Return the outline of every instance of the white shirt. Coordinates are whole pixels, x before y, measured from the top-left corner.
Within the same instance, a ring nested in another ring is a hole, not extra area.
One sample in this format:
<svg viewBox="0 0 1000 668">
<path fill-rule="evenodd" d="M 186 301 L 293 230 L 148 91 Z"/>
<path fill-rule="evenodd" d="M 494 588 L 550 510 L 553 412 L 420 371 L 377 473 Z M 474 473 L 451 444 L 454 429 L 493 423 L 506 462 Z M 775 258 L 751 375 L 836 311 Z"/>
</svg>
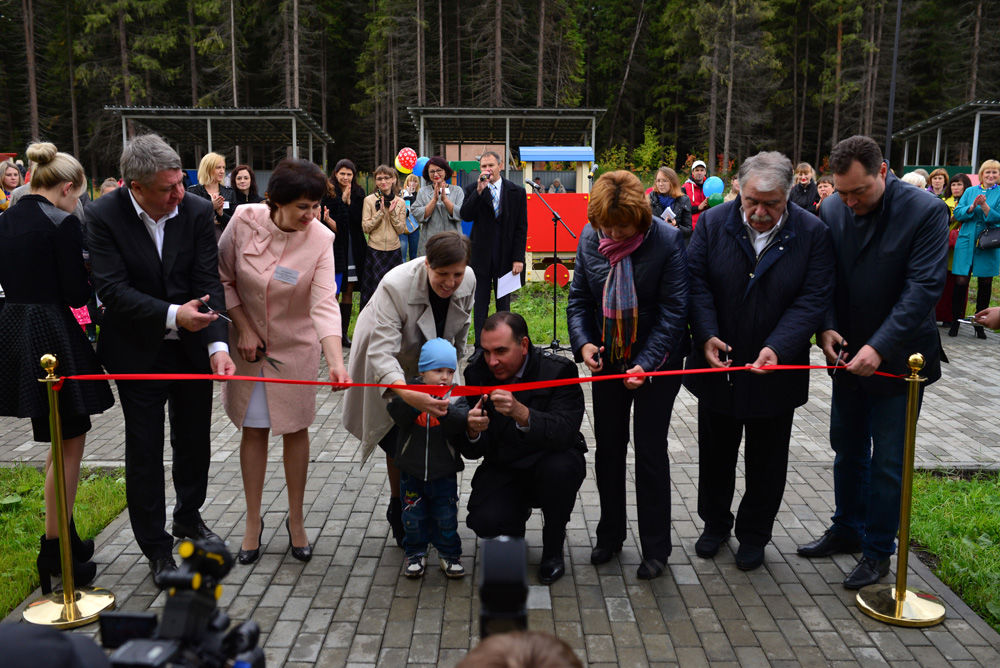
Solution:
<svg viewBox="0 0 1000 668">
<path fill-rule="evenodd" d="M 151 216 L 140 206 L 130 189 L 127 190 L 136 213 L 146 228 L 156 248 L 158 256 L 162 259 L 164 234 L 166 222 L 177 216 L 180 208 L 175 207 L 172 211 L 157 220 L 153 220 Z M 181 305 L 175 304 L 169 304 L 165 325 L 167 330 L 164 340 L 179 340 L 178 327 L 176 320 L 176 314 Z M 221 342 L 214 342 L 208 345 L 209 357 L 220 351 L 229 352 L 228 344 Z"/>
<path fill-rule="evenodd" d="M 767 247 L 773 237 L 775 237 L 783 226 L 787 216 L 787 210 L 783 212 L 781 217 L 777 223 L 769 230 L 765 232 L 759 232 L 750 225 L 746 212 L 741 207 L 741 211 L 745 228 L 749 231 L 751 242 L 758 257 Z"/>
</svg>

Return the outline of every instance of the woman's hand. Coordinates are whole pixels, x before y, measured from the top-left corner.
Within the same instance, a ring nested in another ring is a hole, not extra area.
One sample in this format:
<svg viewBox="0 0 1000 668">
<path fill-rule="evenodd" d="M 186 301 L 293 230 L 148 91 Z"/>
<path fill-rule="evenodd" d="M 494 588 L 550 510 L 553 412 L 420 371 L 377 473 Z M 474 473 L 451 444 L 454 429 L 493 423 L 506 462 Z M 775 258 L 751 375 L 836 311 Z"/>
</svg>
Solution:
<svg viewBox="0 0 1000 668">
<path fill-rule="evenodd" d="M 332 231 L 337 232 L 337 225 L 335 220 L 328 213 L 324 213 L 324 222 Z"/>
<path fill-rule="evenodd" d="M 393 211 L 397 206 L 401 200 L 399 197 L 394 197 L 388 207 L 388 211 Z"/>
<path fill-rule="evenodd" d="M 637 378 L 629 378 L 623 379 L 623 383 L 626 389 L 633 390 L 637 389 L 646 383 L 647 377 L 639 377 Z M 645 371 L 639 365 L 635 365 L 625 371 L 626 374 L 641 373 Z"/>
<path fill-rule="evenodd" d="M 217 215 L 218 214 L 221 214 L 225 200 L 221 193 L 212 197 L 212 203 Z"/>
<path fill-rule="evenodd" d="M 337 360 L 335 363 L 330 365 L 329 374 L 329 381 L 335 383 L 351 383 L 352 381 L 344 365 L 342 360 Z M 339 391 L 345 389 L 344 387 L 333 387 L 331 391 Z"/>
<path fill-rule="evenodd" d="M 439 196 L 442 202 L 443 203 L 447 203 L 450 201 L 448 195 L 448 190 L 447 186 L 442 185 L 440 188 Z"/>
<path fill-rule="evenodd" d="M 1000 329 L 1000 307 L 991 307 L 976 313 L 973 318 L 974 322 L 982 326 L 992 329 Z"/>
<path fill-rule="evenodd" d="M 593 373 L 601 371 L 603 367 L 603 360 L 600 354 L 604 352 L 604 346 L 599 347 L 591 343 L 586 343 L 580 348 L 580 353 L 587 368 Z"/>
<path fill-rule="evenodd" d="M 257 349 L 264 347 L 264 343 L 256 333 L 251 328 L 243 328 L 239 330 L 239 337 L 237 345 L 237 349 L 241 357 L 248 362 L 253 362 L 257 361 Z"/>
</svg>

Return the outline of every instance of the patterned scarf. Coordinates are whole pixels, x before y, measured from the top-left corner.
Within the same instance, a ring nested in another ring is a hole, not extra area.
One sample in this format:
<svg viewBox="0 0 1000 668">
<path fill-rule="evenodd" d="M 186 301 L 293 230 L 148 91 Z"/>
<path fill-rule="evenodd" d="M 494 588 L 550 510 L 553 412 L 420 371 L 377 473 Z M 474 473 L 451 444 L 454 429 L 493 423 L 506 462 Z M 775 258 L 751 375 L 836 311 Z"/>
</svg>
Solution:
<svg viewBox="0 0 1000 668">
<path fill-rule="evenodd" d="M 617 242 L 604 236 L 599 240 L 598 251 L 610 261 L 610 269 L 603 291 L 603 342 L 612 362 L 628 361 L 631 354 L 631 346 L 637 339 L 638 319 L 637 297 L 633 277 L 633 269 L 630 255 L 644 240 L 644 234 L 637 234 L 630 238 Z"/>
</svg>

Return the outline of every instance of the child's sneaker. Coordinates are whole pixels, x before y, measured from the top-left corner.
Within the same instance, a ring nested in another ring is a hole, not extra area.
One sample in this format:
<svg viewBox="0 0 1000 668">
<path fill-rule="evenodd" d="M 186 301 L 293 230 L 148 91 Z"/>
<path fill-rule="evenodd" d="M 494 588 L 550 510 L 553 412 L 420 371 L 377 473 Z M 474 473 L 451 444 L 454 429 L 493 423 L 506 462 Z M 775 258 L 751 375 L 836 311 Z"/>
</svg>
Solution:
<svg viewBox="0 0 1000 668">
<path fill-rule="evenodd" d="M 442 558 L 440 560 L 440 565 L 441 569 L 448 578 L 462 578 L 465 574 L 465 570 L 459 558 Z"/>
<path fill-rule="evenodd" d="M 404 570 L 404 575 L 408 578 L 414 579 L 422 577 L 424 575 L 426 559 L 424 556 L 413 556 L 408 558 Z"/>
</svg>

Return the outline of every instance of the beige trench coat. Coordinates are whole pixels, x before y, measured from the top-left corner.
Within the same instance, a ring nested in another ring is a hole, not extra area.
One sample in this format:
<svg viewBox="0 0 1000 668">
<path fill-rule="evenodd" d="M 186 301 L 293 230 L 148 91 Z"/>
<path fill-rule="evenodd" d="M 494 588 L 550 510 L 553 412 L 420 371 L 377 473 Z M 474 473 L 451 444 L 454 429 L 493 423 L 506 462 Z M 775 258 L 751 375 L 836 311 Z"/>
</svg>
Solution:
<svg viewBox="0 0 1000 668">
<path fill-rule="evenodd" d="M 385 275 L 368 304 L 361 312 L 356 323 L 348 370 L 353 382 L 389 384 L 399 380 L 408 382 L 416 375 L 420 350 L 424 342 L 437 336 L 428 294 L 429 289 L 425 257 L 420 257 L 394 268 Z M 386 408 L 390 389 L 350 387 L 343 398 L 343 426 L 361 441 L 363 462 L 368 458 L 376 445 L 392 427 L 393 422 Z M 442 337 L 455 345 L 459 359 L 463 358 L 469 327 L 476 281 L 472 268 L 466 267 L 464 280 L 451 298 Z"/>
<path fill-rule="evenodd" d="M 272 223 L 267 204 L 246 204 L 238 207 L 220 240 L 219 270 L 228 309 L 241 304 L 256 333 L 265 344 L 268 355 L 282 362 L 277 371 L 264 361 L 246 362 L 237 352 L 238 335 L 235 326 L 230 326 L 230 345 L 237 375 L 275 377 L 315 381 L 318 373 L 322 338 L 341 335 L 340 310 L 336 297 L 332 248 L 333 233 L 314 218 L 303 231 L 283 232 Z M 273 435 L 295 433 L 311 425 L 315 416 L 316 386 L 291 385 L 268 383 L 265 388 Z M 255 382 L 231 381 L 223 384 L 223 404 L 229 418 L 238 426 L 242 425 Z"/>
</svg>

